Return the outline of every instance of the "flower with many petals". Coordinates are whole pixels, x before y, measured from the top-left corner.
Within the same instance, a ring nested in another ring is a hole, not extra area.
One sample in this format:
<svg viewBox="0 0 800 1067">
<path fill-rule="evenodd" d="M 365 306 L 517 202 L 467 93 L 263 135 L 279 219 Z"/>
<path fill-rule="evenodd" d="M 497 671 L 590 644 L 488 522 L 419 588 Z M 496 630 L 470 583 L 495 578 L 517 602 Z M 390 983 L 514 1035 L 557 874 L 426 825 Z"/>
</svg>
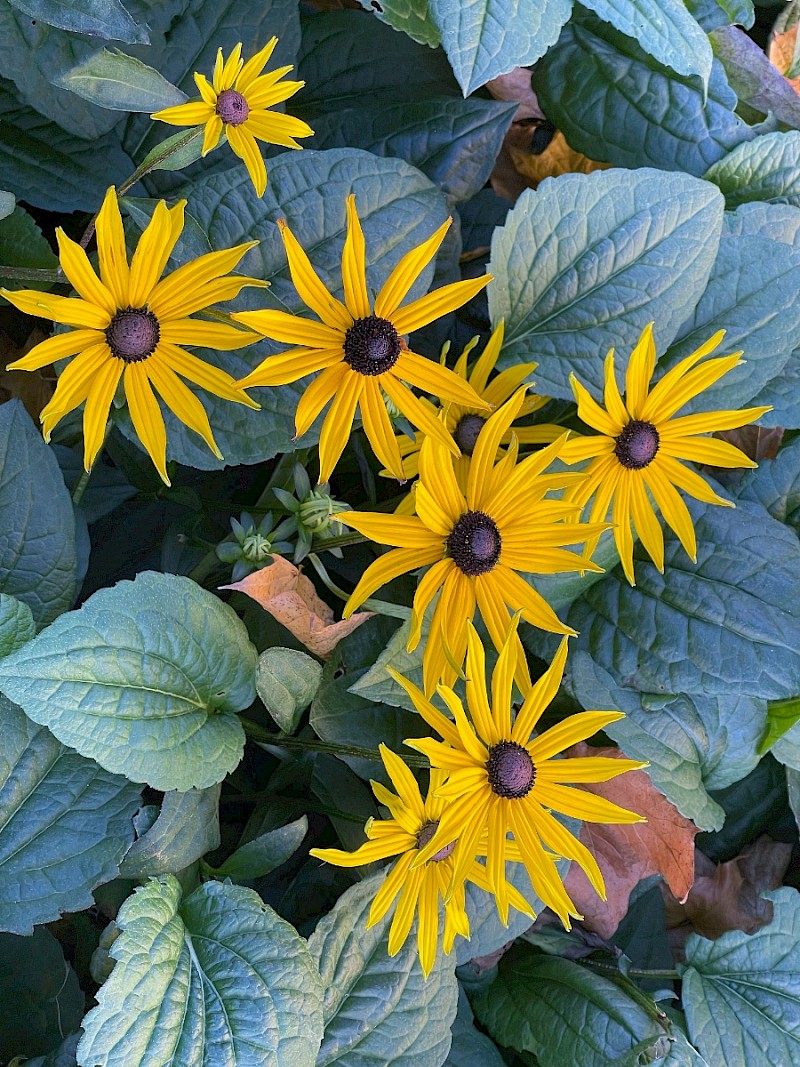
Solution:
<svg viewBox="0 0 800 1067">
<path fill-rule="evenodd" d="M 469 382 L 484 403 L 493 410 L 504 404 L 536 368 L 537 363 L 523 363 L 507 368 L 489 379 L 496 366 L 504 335 L 504 324 L 502 320 L 490 336 L 481 355 L 470 370 L 468 366 L 468 359 L 478 340 L 477 336 L 465 347 L 454 368 L 454 372 Z M 443 418 L 445 426 L 461 450 L 461 455 L 456 461 L 455 470 L 459 486 L 465 491 L 470 459 L 475 447 L 478 435 L 490 413 L 484 408 L 452 403 L 445 405 Z M 512 433 L 520 445 L 552 443 L 564 434 L 564 428 L 550 423 L 526 426 L 513 426 L 502 439 L 501 446 L 510 444 Z M 398 443 L 403 460 L 403 468 L 407 479 L 415 478 L 419 471 L 419 453 L 426 435 L 420 430 L 413 439 L 403 434 L 398 436 Z M 521 419 L 542 408 L 549 398 L 528 393 L 516 418 Z"/>
<path fill-rule="evenodd" d="M 587 711 L 570 716 L 536 737 L 531 737 L 542 714 L 559 689 L 567 654 L 567 638 L 563 639 L 552 665 L 532 687 L 528 683 L 522 707 L 512 723 L 512 681 L 516 670 L 515 620 L 509 630 L 493 674 L 490 702 L 486 684 L 484 649 L 473 627 L 469 625 L 466 692 L 469 717 L 454 690 L 440 685 L 437 691 L 453 715 L 453 721 L 437 710 L 411 682 L 392 672 L 408 692 L 418 712 L 443 740 L 415 739 L 404 742 L 427 756 L 432 766 L 447 774 L 447 782 L 436 789 L 436 797 L 446 802 L 437 830 L 411 863 L 411 869 L 425 862 L 448 842 L 457 841 L 453 853 L 453 881 L 448 894 L 455 894 L 485 841 L 487 877 L 503 923 L 507 921 L 509 899 L 505 881 L 506 860 L 521 856 L 536 894 L 570 927 L 570 916 L 580 918 L 559 877 L 552 857 L 561 856 L 578 862 L 600 896 L 605 898 L 604 878 L 591 852 L 551 813 L 555 811 L 590 822 L 630 824 L 643 821 L 642 817 L 601 797 L 564 783 L 604 782 L 624 772 L 648 765 L 637 761 L 600 757 L 552 758 L 567 748 L 624 716 L 619 711 Z"/>
<path fill-rule="evenodd" d="M 390 857 L 399 856 L 373 901 L 368 920 L 368 928 L 383 918 L 396 899 L 397 905 L 391 924 L 388 945 L 389 956 L 395 956 L 407 939 L 416 913 L 418 917 L 417 934 L 418 953 L 424 974 L 428 977 L 434 965 L 439 942 L 440 900 L 446 896 L 443 947 L 447 955 L 452 949 L 456 934 L 469 939 L 470 927 L 465 908 L 464 878 L 455 892 L 449 893 L 453 870 L 453 842 L 446 843 L 412 871 L 411 866 L 438 827 L 445 805 L 435 794 L 446 778 L 442 772 L 432 770 L 427 798 L 423 801 L 417 782 L 401 758 L 381 743 L 380 752 L 388 774 L 397 792 L 393 793 L 378 782 L 370 782 L 375 796 L 390 811 L 391 819 L 369 821 L 366 829 L 368 840 L 353 853 L 332 849 L 310 849 L 310 855 L 338 866 L 354 867 Z M 465 867 L 465 878 L 487 891 L 488 881 L 486 868 L 476 861 Z M 506 883 L 503 888 L 505 899 L 525 914 L 535 917 L 530 906 L 514 886 Z"/>
<path fill-rule="evenodd" d="M 269 357 L 237 384 L 244 387 L 285 385 L 319 371 L 303 395 L 296 412 L 296 436 L 303 436 L 328 402 L 332 402 L 320 433 L 320 482 L 328 481 L 348 440 L 356 408 L 360 407 L 364 430 L 378 458 L 400 481 L 405 479 L 402 459 L 383 397 L 384 393 L 415 428 L 421 429 L 458 455 L 459 450 L 431 405 L 421 402 L 404 382 L 434 394 L 443 400 L 489 410 L 471 386 L 457 374 L 410 350 L 403 336 L 462 306 L 489 282 L 490 276 L 452 283 L 400 307 L 416 279 L 436 254 L 452 220 L 447 220 L 428 240 L 402 257 L 371 304 L 367 290 L 365 241 L 355 205 L 354 195 L 347 198 L 348 229 L 342 257 L 344 304 L 329 293 L 284 220 L 279 221 L 293 283 L 305 303 L 319 316 L 320 322 L 273 309 L 238 313 L 233 317 L 269 338 L 298 346 Z"/>
<path fill-rule="evenodd" d="M 242 44 L 238 43 L 225 61 L 221 48 L 217 53 L 211 85 L 203 74 L 195 72 L 193 77 L 202 98 L 155 112 L 151 118 L 176 126 L 205 125 L 202 153 L 203 157 L 216 147 L 224 130 L 231 148 L 244 162 L 259 197 L 263 196 L 267 182 L 266 168 L 257 142 L 261 141 L 293 149 L 302 149 L 294 138 L 312 136 L 314 131 L 301 119 L 269 109 L 293 96 L 305 83 L 301 81 L 282 81 L 283 76 L 292 70 L 292 64 L 261 75 L 279 39 L 274 36 L 266 46 L 245 63 L 241 57 Z"/>
<path fill-rule="evenodd" d="M 525 621 L 550 632 L 573 633 L 519 572 L 543 574 L 602 569 L 562 546 L 580 543 L 607 527 L 578 523 L 579 505 L 545 498 L 549 490 L 569 485 L 576 475 L 545 473 L 564 446 L 566 436 L 518 463 L 516 445 L 495 463 L 498 448 L 523 404 L 525 387 L 489 418 L 479 434 L 470 463 L 465 493 L 457 484 L 452 455 L 433 438 L 426 439 L 420 453 L 420 476 L 414 491 L 416 516 L 349 512 L 338 515 L 340 521 L 376 541 L 394 548 L 369 566 L 344 608 L 347 617 L 380 586 L 419 566 L 432 565 L 420 581 L 414 599 L 409 652 L 419 643 L 423 616 L 439 591 L 423 658 L 424 688 L 429 695 L 442 677 L 452 683 L 467 647 L 467 623 L 478 609 L 497 649 L 504 647 L 510 612 L 521 611 Z M 525 655 L 517 638 L 519 681 L 526 677 Z"/>
<path fill-rule="evenodd" d="M 136 433 L 166 484 L 166 427 L 153 387 L 174 415 L 203 438 L 215 455 L 222 459 L 202 404 L 179 376 L 228 401 L 258 407 L 235 383 L 231 376 L 184 350 L 183 345 L 235 350 L 259 340 L 257 335 L 220 322 L 198 320 L 191 316 L 219 301 L 233 299 L 244 286 L 263 286 L 265 282 L 242 276 L 227 276 L 256 241 L 207 254 L 188 262 L 161 280 L 161 276 L 183 228 L 185 200 L 170 209 L 160 201 L 129 262 L 116 192 L 109 188 L 96 221 L 99 275 L 95 273 L 83 248 L 57 229 L 61 268 L 78 295 L 77 299 L 28 290 L 0 291 L 20 311 L 73 327 L 38 344 L 8 368 L 34 371 L 68 357 L 75 357 L 59 377 L 55 394 L 40 414 L 46 441 L 61 418 L 84 403 L 84 466 L 89 470 L 102 444 L 112 401 L 121 377 L 127 404 Z"/>
<path fill-rule="evenodd" d="M 675 418 L 676 411 L 741 363 L 741 352 L 700 362 L 720 344 L 725 332 L 720 331 L 668 371 L 650 388 L 657 358 L 651 324 L 645 328 L 629 360 L 625 381 L 625 399 L 621 398 L 615 375 L 613 349 L 608 353 L 605 364 L 604 410 L 572 374 L 570 379 L 582 421 L 598 431 L 599 435 L 572 438 L 559 457 L 569 464 L 590 460 L 585 479 L 575 484 L 565 496 L 583 507 L 594 496 L 589 522 L 603 521 L 613 506 L 614 540 L 628 581 L 634 585 L 632 524 L 644 547 L 660 571 L 664 571 L 664 543 L 662 529 L 654 511 L 657 506 L 692 560 L 696 561 L 696 540 L 692 519 L 678 489 L 703 502 L 733 507 L 733 503 L 720 497 L 699 474 L 680 461 L 687 460 L 719 467 L 757 467 L 742 451 L 726 441 L 698 435 L 741 427 L 771 410 L 768 406 L 731 410 L 706 411 Z"/>
</svg>

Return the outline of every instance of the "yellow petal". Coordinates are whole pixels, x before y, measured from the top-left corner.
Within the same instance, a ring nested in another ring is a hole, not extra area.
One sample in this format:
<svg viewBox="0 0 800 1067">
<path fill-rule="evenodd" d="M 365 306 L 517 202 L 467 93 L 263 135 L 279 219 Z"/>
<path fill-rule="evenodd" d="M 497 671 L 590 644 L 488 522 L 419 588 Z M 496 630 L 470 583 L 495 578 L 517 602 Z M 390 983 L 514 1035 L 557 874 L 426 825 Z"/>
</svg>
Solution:
<svg viewBox="0 0 800 1067">
<path fill-rule="evenodd" d="M 217 458 L 222 461 L 223 457 L 215 441 L 205 409 L 198 399 L 180 380 L 175 373 L 157 359 L 150 359 L 147 364 L 148 376 L 165 403 L 180 421 L 200 435 Z"/>
<path fill-rule="evenodd" d="M 236 89 L 245 96 L 247 90 L 261 73 L 264 67 L 271 57 L 278 42 L 278 38 L 274 35 L 264 47 L 254 54 L 244 65 L 236 80 Z"/>
<path fill-rule="evenodd" d="M 412 425 L 428 436 L 440 442 L 455 455 L 459 454 L 458 447 L 445 427 L 433 413 L 430 405 L 426 405 L 420 400 L 401 382 L 390 372 L 380 375 L 380 384 L 391 400 Z"/>
<path fill-rule="evenodd" d="M 604 401 L 607 413 L 614 423 L 622 428 L 630 421 L 630 415 L 622 400 L 617 383 L 614 364 L 614 352 L 613 348 L 607 353 L 604 369 Z"/>
<path fill-rule="evenodd" d="M 318 348 L 327 350 L 338 349 L 342 353 L 343 333 L 323 323 L 284 312 L 264 309 L 250 312 L 233 312 L 231 318 L 244 324 L 262 335 L 281 342 L 302 346 L 306 348 Z"/>
<path fill-rule="evenodd" d="M 399 334 L 408 334 L 455 310 L 465 304 L 484 288 L 492 280 L 492 276 L 487 274 L 476 278 L 451 283 L 436 290 L 387 316 Z"/>
<path fill-rule="evenodd" d="M 594 783 L 608 781 L 627 771 L 641 769 L 650 765 L 646 762 L 623 759 L 599 757 L 576 757 L 563 759 L 553 759 L 536 765 L 536 784 L 547 782 L 554 783 Z"/>
<path fill-rule="evenodd" d="M 216 148 L 219 143 L 223 128 L 223 123 L 221 118 L 215 112 L 205 123 L 201 156 L 204 157 Z"/>
<path fill-rule="evenodd" d="M 193 72 L 193 78 L 202 98 L 212 109 L 216 109 L 217 98 L 217 94 L 203 73 Z"/>
<path fill-rule="evenodd" d="M 614 438 L 622 431 L 623 426 L 616 422 L 594 399 L 578 380 L 574 374 L 570 374 L 569 380 L 578 406 L 578 415 L 582 422 L 609 437 Z"/>
<path fill-rule="evenodd" d="M 393 315 L 419 275 L 436 254 L 452 222 L 452 218 L 448 218 L 430 238 L 404 255 L 392 271 L 377 296 L 375 303 L 375 314 L 380 317 L 392 319 Z"/>
<path fill-rule="evenodd" d="M 347 373 L 347 367 L 342 363 L 338 362 L 332 366 L 326 368 L 309 384 L 299 402 L 295 415 L 295 436 L 299 438 L 308 430 L 325 406 L 329 402 L 340 386 Z"/>
<path fill-rule="evenodd" d="M 144 306 L 164 269 L 183 228 L 185 201 L 181 200 L 172 209 L 168 209 L 165 202 L 161 201 L 157 204 L 150 222 L 142 234 L 131 260 L 129 284 L 129 299 L 132 307 L 137 308 Z"/>
<path fill-rule="evenodd" d="M 426 873 L 424 869 L 410 870 L 397 905 L 390 929 L 387 950 L 390 957 L 396 955 L 407 939 L 414 917 L 420 892 Z"/>
<path fill-rule="evenodd" d="M 345 606 L 342 617 L 347 618 L 380 587 L 401 575 L 435 561 L 439 554 L 439 549 L 424 553 L 417 549 L 404 548 L 390 551 L 381 556 L 367 568 Z M 340 521 L 346 522 L 345 516 L 340 516 Z"/>
<path fill-rule="evenodd" d="M 385 745 L 381 743 L 379 748 L 382 760 L 391 781 L 399 796 L 409 810 L 419 820 L 420 826 L 425 820 L 425 814 L 424 807 L 417 782 L 410 770 L 400 757 Z"/>
<path fill-rule="evenodd" d="M 187 318 L 171 320 L 160 326 L 160 337 L 165 341 L 181 345 L 194 345 L 221 350 L 236 350 L 256 342 L 260 339 L 259 335 L 251 331 L 238 329 L 225 323 Z"/>
<path fill-rule="evenodd" d="M 226 129 L 228 141 L 234 153 L 243 160 L 258 197 L 262 197 L 266 189 L 267 181 L 266 167 L 255 137 L 244 128 L 227 124 Z"/>
<path fill-rule="evenodd" d="M 381 920 L 394 902 L 397 895 L 401 890 L 408 874 L 408 870 L 411 862 L 414 857 L 414 851 L 409 851 L 400 856 L 393 866 L 376 894 L 370 909 L 368 925 L 373 925 Z M 315 854 L 314 850 L 310 852 L 311 856 Z"/>
<path fill-rule="evenodd" d="M 240 42 L 235 45 L 225 63 L 220 74 L 219 85 L 220 90 L 223 91 L 232 87 L 242 69 L 243 65 L 241 58 L 242 44 Z"/>
<path fill-rule="evenodd" d="M 487 385 L 489 375 L 496 365 L 501 350 L 504 337 L 504 321 L 500 320 L 487 342 L 483 352 L 477 361 L 469 377 L 470 383 L 477 392 L 482 395 Z M 532 367 L 536 364 L 527 364 L 526 366 Z"/>
<path fill-rule="evenodd" d="M 76 327 L 102 331 L 110 324 L 111 316 L 107 310 L 81 299 L 64 297 L 32 290 L 2 290 L 2 294 L 10 303 L 21 311 L 29 315 Z"/>
<path fill-rule="evenodd" d="M 544 732 L 528 744 L 527 748 L 532 760 L 537 765 L 576 743 L 590 737 L 610 724 L 624 718 L 624 714 L 617 711 L 591 710 L 572 715 Z"/>
<path fill-rule="evenodd" d="M 564 636 L 549 667 L 535 683 L 526 696 L 512 728 L 511 739 L 521 745 L 526 746 L 543 712 L 554 698 L 560 687 L 563 676 L 568 650 L 568 638 Z"/>
<path fill-rule="evenodd" d="M 252 112 L 243 127 L 249 135 L 269 143 L 293 149 L 302 149 L 302 145 L 298 144 L 295 138 L 312 136 L 314 131 L 303 121 L 292 116 L 276 112 Z M 291 91 L 285 93 L 279 90 L 268 94 L 263 94 L 265 98 L 276 97 L 275 103 L 296 91 L 305 83 L 298 82 L 294 83 L 285 83 Z"/>
<path fill-rule="evenodd" d="M 163 109 L 150 115 L 152 119 L 176 126 L 197 126 L 207 123 L 214 115 L 214 108 L 202 99 L 201 101 L 190 101 L 183 104 Z"/>
<path fill-rule="evenodd" d="M 163 481 L 170 486 L 166 470 L 166 430 L 161 412 L 148 380 L 145 362 L 127 364 L 123 380 L 128 407 L 133 424 L 140 441 L 150 456 Z"/>
<path fill-rule="evenodd" d="M 113 295 L 99 279 L 95 273 L 83 248 L 68 237 L 59 226 L 56 231 L 59 250 L 59 258 L 62 269 L 75 290 L 83 300 L 100 308 L 107 312 L 110 317 L 118 310 Z"/>
<path fill-rule="evenodd" d="M 484 648 L 471 621 L 467 627 L 468 645 L 466 667 L 466 694 L 469 710 L 478 735 L 486 745 L 494 745 L 501 739 L 493 718 L 488 699 L 485 673 L 486 669 Z"/>
<path fill-rule="evenodd" d="M 21 358 L 7 365 L 7 370 L 17 370 L 34 371 L 51 364 L 61 359 L 72 356 L 93 345 L 102 344 L 104 350 L 109 356 L 104 333 L 93 330 L 71 330 L 48 338 L 36 345 Z"/>
<path fill-rule="evenodd" d="M 349 368 L 342 362 L 342 351 L 340 347 L 326 350 L 316 349 L 296 348 L 268 357 L 246 376 L 236 383 L 240 388 L 249 388 L 257 386 L 273 386 L 289 384 L 317 371 L 338 365 L 344 369 L 344 373 L 349 373 Z"/>
<path fill-rule="evenodd" d="M 98 370 L 93 380 L 87 396 L 83 419 L 84 441 L 84 466 L 87 471 L 91 468 L 104 441 L 109 412 L 123 369 L 123 363 L 115 358 L 104 362 Z"/>
<path fill-rule="evenodd" d="M 40 414 L 45 440 L 49 440 L 53 428 L 62 417 L 76 408 L 87 398 L 93 381 L 105 364 L 113 362 L 121 367 L 121 361 L 114 359 L 105 343 L 99 343 L 88 347 L 67 366 L 59 377 L 55 393 Z"/>
<path fill-rule="evenodd" d="M 365 240 L 355 204 L 355 194 L 350 194 L 347 198 L 346 205 L 348 230 L 342 257 L 342 274 L 346 306 L 354 319 L 367 317 L 371 314 L 366 283 L 366 263 Z"/>
<path fill-rule="evenodd" d="M 663 464 L 658 461 L 664 457 L 657 457 L 656 461 L 643 471 L 644 479 L 659 507 L 666 522 L 677 535 L 684 549 L 692 560 L 696 562 L 696 539 L 692 519 L 684 502 L 661 468 Z"/>
<path fill-rule="evenodd" d="M 161 360 L 176 373 L 204 389 L 224 399 L 256 409 L 260 406 L 245 394 L 228 373 L 204 361 L 175 345 L 165 342 L 160 342 L 153 356 Z"/>
<path fill-rule="evenodd" d="M 148 305 L 160 321 L 187 316 L 210 302 L 197 304 L 197 292 L 209 283 L 221 284 L 229 280 L 221 278 L 235 268 L 247 251 L 259 242 L 252 241 L 231 248 L 205 254 L 183 265 L 159 282 L 151 294 Z M 242 279 L 229 279 L 235 282 Z M 251 280 L 245 279 L 245 285 Z"/>
<path fill-rule="evenodd" d="M 393 369 L 394 374 L 400 378 L 438 398 L 441 402 L 448 401 L 488 412 L 489 407 L 466 381 L 448 369 L 433 361 L 406 350 L 401 353 Z"/>
<path fill-rule="evenodd" d="M 363 388 L 363 377 L 353 372 L 345 375 L 339 390 L 334 397 L 324 421 L 320 435 L 319 446 L 320 469 L 319 482 L 328 482 L 339 459 L 349 440 L 354 416 Z"/>
<path fill-rule="evenodd" d="M 522 386 L 508 402 L 490 416 L 482 428 L 472 454 L 467 485 L 467 503 L 471 509 L 479 508 L 482 501 L 487 494 L 487 489 L 491 482 L 491 473 L 496 461 L 501 439 L 517 416 L 525 395 L 526 388 Z"/>
<path fill-rule="evenodd" d="M 719 467 L 732 468 L 742 467 L 753 468 L 758 465 L 740 449 L 725 441 L 709 437 L 696 437 L 691 439 L 687 438 L 674 438 L 660 441 L 660 450 L 663 454 L 679 459 L 691 460 L 697 463 Z"/>
<path fill-rule="evenodd" d="M 644 329 L 630 357 L 626 373 L 626 403 L 627 409 L 633 419 L 639 419 L 646 403 L 649 385 L 655 368 L 656 354 L 653 336 L 653 323 L 651 322 Z"/>
<path fill-rule="evenodd" d="M 319 317 L 328 326 L 328 336 L 335 334 L 341 344 L 343 340 L 343 335 L 353 323 L 353 317 L 344 305 L 329 292 L 314 270 L 307 255 L 291 231 L 285 220 L 281 219 L 278 224 L 285 248 L 292 280 L 301 298 Z M 277 338 L 283 340 L 291 340 L 291 338 Z M 328 339 L 327 345 L 334 343 Z"/>
<path fill-rule="evenodd" d="M 662 529 L 647 495 L 644 479 L 635 477 L 627 479 L 630 487 L 630 513 L 637 533 L 644 547 L 660 572 L 664 572 L 664 545 Z"/>
<path fill-rule="evenodd" d="M 542 804 L 552 809 L 585 821 L 620 824 L 630 824 L 646 821 L 643 817 L 591 792 L 549 782 L 540 783 L 537 778 L 535 789 L 537 800 Z"/>
<path fill-rule="evenodd" d="M 522 611 L 522 617 L 531 624 L 550 632 L 573 635 L 574 631 L 568 626 L 562 623 L 548 603 L 522 577 L 499 563 L 492 572 L 480 578 L 487 585 L 494 585 L 513 612 Z"/>
<path fill-rule="evenodd" d="M 124 233 L 115 187 L 109 187 L 98 215 L 96 224 L 97 246 L 100 276 L 107 289 L 111 292 L 117 308 L 122 309 L 128 306 L 128 284 L 129 272 Z"/>
<path fill-rule="evenodd" d="M 467 502 L 457 483 L 450 452 L 444 449 L 435 440 L 425 439 L 419 454 L 419 465 L 420 481 L 417 492 L 424 488 L 426 492 L 426 502 L 430 496 L 430 505 L 427 509 L 431 522 L 436 521 L 437 525 L 430 528 L 442 531 L 445 535 L 449 534 L 456 522 L 467 510 Z"/>
<path fill-rule="evenodd" d="M 422 883 L 418 904 L 418 916 L 417 939 L 418 953 L 424 977 L 427 979 L 435 964 L 438 947 L 439 923 L 439 899 L 438 882 L 435 870 L 428 869 Z"/>
<path fill-rule="evenodd" d="M 425 614 L 432 600 L 455 565 L 450 559 L 440 559 L 424 574 L 420 580 L 414 596 L 411 626 L 408 639 L 407 647 L 410 652 L 417 647 L 421 636 L 421 630 Z"/>
</svg>

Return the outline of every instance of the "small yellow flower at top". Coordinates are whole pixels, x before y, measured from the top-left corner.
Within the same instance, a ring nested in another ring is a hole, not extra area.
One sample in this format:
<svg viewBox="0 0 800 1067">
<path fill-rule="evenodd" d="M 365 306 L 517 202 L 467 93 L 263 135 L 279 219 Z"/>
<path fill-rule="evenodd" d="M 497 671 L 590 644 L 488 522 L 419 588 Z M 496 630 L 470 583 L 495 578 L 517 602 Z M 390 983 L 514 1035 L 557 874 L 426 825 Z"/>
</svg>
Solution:
<svg viewBox="0 0 800 1067">
<path fill-rule="evenodd" d="M 22 312 L 72 327 L 39 343 L 7 369 L 35 371 L 67 357 L 74 357 L 59 377 L 55 393 L 40 415 L 47 442 L 60 419 L 84 403 L 84 466 L 89 471 L 103 442 L 111 405 L 121 379 L 133 426 L 164 482 L 170 485 L 166 470 L 166 428 L 153 388 L 179 420 L 199 434 L 218 458 L 222 459 L 202 403 L 182 381 L 181 377 L 224 399 L 258 409 L 258 405 L 237 386 L 230 375 L 183 349 L 185 345 L 232 351 L 256 342 L 259 336 L 227 324 L 192 317 L 214 303 L 233 299 L 244 286 L 265 286 L 265 281 L 229 273 L 257 241 L 206 254 L 183 265 L 164 278 L 160 278 L 183 229 L 185 200 L 170 208 L 160 200 L 129 262 L 116 190 L 110 187 L 97 218 L 98 276 L 83 249 L 59 228 L 56 232 L 62 270 L 78 294 L 76 298 L 29 290 L 0 291 L 5 298 Z"/>
<path fill-rule="evenodd" d="M 266 168 L 256 140 L 293 149 L 302 149 L 294 138 L 313 136 L 313 131 L 304 121 L 289 115 L 268 109 L 292 96 L 305 84 L 301 81 L 280 81 L 293 67 L 289 65 L 261 75 L 278 41 L 274 36 L 265 47 L 245 63 L 241 58 L 242 44 L 237 44 L 225 61 L 221 48 L 217 54 L 211 85 L 203 74 L 195 72 L 193 76 L 202 98 L 153 113 L 151 118 L 176 126 L 205 125 L 202 153 L 203 157 L 218 145 L 223 129 L 232 149 L 244 162 L 259 197 L 264 195 L 267 182 Z"/>
<path fill-rule="evenodd" d="M 606 357 L 603 409 L 573 375 L 569 376 L 577 401 L 579 418 L 599 434 L 569 439 L 559 458 L 569 464 L 590 460 L 584 478 L 567 491 L 565 499 L 583 506 L 593 498 L 589 522 L 603 522 L 613 506 L 614 539 L 626 577 L 634 585 L 632 525 L 658 570 L 664 572 L 664 542 L 662 529 L 654 511 L 658 508 L 692 560 L 696 562 L 696 540 L 692 518 L 678 490 L 706 503 L 734 507 L 733 503 L 720 497 L 700 475 L 680 461 L 688 461 L 725 468 L 758 466 L 740 450 L 728 442 L 701 435 L 741 427 L 771 410 L 770 406 L 700 412 L 675 418 L 676 412 L 742 362 L 740 351 L 727 356 L 704 360 L 720 343 L 725 333 L 721 330 L 667 372 L 651 387 L 657 359 L 651 323 L 645 328 L 629 359 L 625 379 L 625 399 L 621 397 L 615 376 L 613 348 Z M 594 550 L 590 540 L 586 551 Z"/>
</svg>

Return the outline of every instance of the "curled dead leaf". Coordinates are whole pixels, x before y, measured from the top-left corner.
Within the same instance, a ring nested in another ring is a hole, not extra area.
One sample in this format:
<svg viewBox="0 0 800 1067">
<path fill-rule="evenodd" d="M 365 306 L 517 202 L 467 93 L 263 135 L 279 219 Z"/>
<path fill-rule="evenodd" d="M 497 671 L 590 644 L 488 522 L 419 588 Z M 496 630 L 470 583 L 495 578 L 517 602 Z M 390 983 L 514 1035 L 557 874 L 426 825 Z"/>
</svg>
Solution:
<svg viewBox="0 0 800 1067">
<path fill-rule="evenodd" d="M 675 898 L 685 899 L 694 881 L 694 839 L 699 829 L 675 808 L 654 786 L 645 771 L 631 771 L 610 782 L 578 786 L 644 816 L 648 822 L 630 825 L 596 824 L 583 822 L 579 839 L 595 856 L 605 879 L 607 898 L 604 902 L 598 897 L 582 870 L 573 862 L 565 881 L 566 888 L 584 918 L 584 925 L 606 938 L 610 938 L 627 912 L 630 893 L 640 880 L 654 874 L 662 875 Z M 619 747 L 595 748 L 581 742 L 566 751 L 566 758 L 588 755 L 625 758 Z"/>
<path fill-rule="evenodd" d="M 311 581 L 292 563 L 280 556 L 273 556 L 271 564 L 252 573 L 237 583 L 220 587 L 243 592 L 258 603 L 312 652 L 322 658 L 327 658 L 339 642 L 375 613 L 359 612 L 335 623 L 333 610 L 317 594 Z"/>
</svg>

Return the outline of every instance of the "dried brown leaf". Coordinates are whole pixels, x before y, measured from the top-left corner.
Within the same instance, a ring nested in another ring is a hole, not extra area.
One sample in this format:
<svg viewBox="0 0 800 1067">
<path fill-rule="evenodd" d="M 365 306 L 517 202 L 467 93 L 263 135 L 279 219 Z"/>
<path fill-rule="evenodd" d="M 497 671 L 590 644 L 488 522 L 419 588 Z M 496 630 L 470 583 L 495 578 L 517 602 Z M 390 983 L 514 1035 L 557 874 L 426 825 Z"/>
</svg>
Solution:
<svg viewBox="0 0 800 1067">
<path fill-rule="evenodd" d="M 515 122 L 528 118 L 544 120 L 545 116 L 540 107 L 531 83 L 531 69 L 518 66 L 508 73 L 497 77 L 487 82 L 485 87 L 495 99 L 505 101 L 518 103 L 518 108 L 514 118 Z"/>
<path fill-rule="evenodd" d="M 12 398 L 19 398 L 34 421 L 38 424 L 40 412 L 53 395 L 55 375 L 51 367 L 35 372 L 5 370 L 6 365 L 20 358 L 48 335 L 37 327 L 31 333 L 22 348 L 15 347 L 7 335 L 0 332 L 0 404 Z"/>
<path fill-rule="evenodd" d="M 719 432 L 715 435 L 732 444 L 741 450 L 750 458 L 757 462 L 767 459 L 775 459 L 785 431 L 783 427 L 763 427 L 756 425 L 747 425 L 737 429 Z"/>
<path fill-rule="evenodd" d="M 583 822 L 579 838 L 595 856 L 605 879 L 607 898 L 604 902 L 598 897 L 582 870 L 573 862 L 565 881 L 566 888 L 584 918 L 585 925 L 605 938 L 611 937 L 627 911 L 630 893 L 640 880 L 654 874 L 662 875 L 677 899 L 685 899 L 694 881 L 694 838 L 698 831 L 654 786 L 645 771 L 631 771 L 609 782 L 582 786 L 587 790 L 646 817 L 648 822 L 630 825 L 594 824 Z M 566 757 L 593 755 L 624 759 L 624 754 L 617 747 L 595 748 L 581 742 L 567 750 Z"/>
<path fill-rule="evenodd" d="M 333 610 L 317 594 L 311 581 L 292 563 L 280 556 L 272 556 L 273 563 L 252 573 L 237 583 L 220 587 L 243 592 L 256 601 L 313 653 L 323 658 L 329 657 L 337 643 L 372 616 L 372 612 L 357 612 L 348 619 L 335 622 Z"/>
<path fill-rule="evenodd" d="M 771 63 L 777 68 L 779 72 L 785 75 L 792 63 L 797 38 L 798 24 L 796 24 L 784 32 L 773 32 L 769 40 L 767 51 L 767 55 Z M 792 79 L 787 79 L 788 83 L 800 94 L 800 77 Z"/>
</svg>

